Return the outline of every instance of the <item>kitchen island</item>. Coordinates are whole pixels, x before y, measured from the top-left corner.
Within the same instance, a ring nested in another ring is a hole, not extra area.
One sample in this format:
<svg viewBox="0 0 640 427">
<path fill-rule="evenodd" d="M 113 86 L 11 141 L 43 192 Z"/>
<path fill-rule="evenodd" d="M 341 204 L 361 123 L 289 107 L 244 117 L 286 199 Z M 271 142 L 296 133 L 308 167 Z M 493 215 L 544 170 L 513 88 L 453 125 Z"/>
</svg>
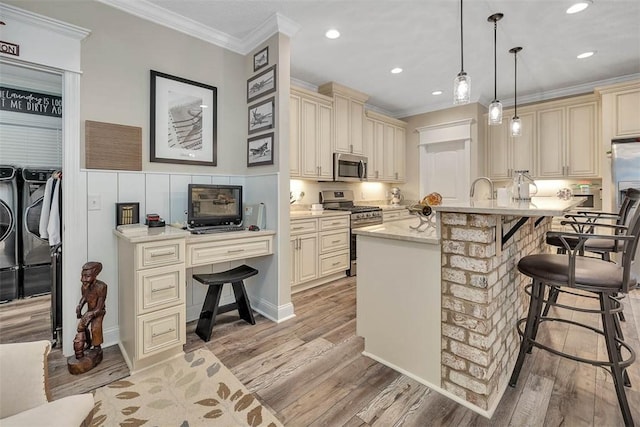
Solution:
<svg viewBox="0 0 640 427">
<path fill-rule="evenodd" d="M 357 286 L 357 333 L 365 339 L 364 354 L 413 378 L 490 419 L 503 394 L 516 357 L 519 341 L 515 326 L 518 319 L 523 317 L 528 301 L 523 289 L 527 279 L 517 271 L 517 261 L 527 254 L 547 251 L 544 238 L 551 225 L 551 217 L 562 215 L 576 206 L 581 200 L 565 201 L 550 197 L 539 197 L 527 202 L 516 202 L 501 206 L 493 199 L 436 206 L 437 230 L 419 233 L 409 229 L 409 225 L 418 225 L 418 218 L 354 230 L 358 237 L 358 260 L 361 264 Z"/>
</svg>

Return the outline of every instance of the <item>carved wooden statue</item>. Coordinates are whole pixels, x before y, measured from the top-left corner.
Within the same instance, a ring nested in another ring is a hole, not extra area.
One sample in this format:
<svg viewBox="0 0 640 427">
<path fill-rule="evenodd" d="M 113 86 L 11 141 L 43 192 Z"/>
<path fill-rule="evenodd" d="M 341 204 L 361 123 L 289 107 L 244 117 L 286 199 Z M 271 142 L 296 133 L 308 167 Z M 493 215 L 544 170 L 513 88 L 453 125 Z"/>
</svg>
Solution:
<svg viewBox="0 0 640 427">
<path fill-rule="evenodd" d="M 103 335 L 102 324 L 105 313 L 105 306 L 107 291 L 107 285 L 96 278 L 102 269 L 102 264 L 98 262 L 89 262 L 83 265 L 81 274 L 82 290 L 82 296 L 76 309 L 76 315 L 79 321 L 73 344 L 75 355 L 67 359 L 69 372 L 73 374 L 80 374 L 91 370 L 101 362 L 103 357 L 101 346 L 103 342 Z M 82 315 L 82 310 L 86 304 L 87 311 Z"/>
</svg>

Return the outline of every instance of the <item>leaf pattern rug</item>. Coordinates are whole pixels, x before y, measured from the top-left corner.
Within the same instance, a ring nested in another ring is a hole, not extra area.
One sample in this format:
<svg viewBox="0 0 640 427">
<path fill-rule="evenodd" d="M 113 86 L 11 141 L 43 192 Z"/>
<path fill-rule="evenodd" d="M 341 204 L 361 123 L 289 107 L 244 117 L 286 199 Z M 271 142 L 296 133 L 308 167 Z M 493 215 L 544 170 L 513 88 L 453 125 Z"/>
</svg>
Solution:
<svg viewBox="0 0 640 427">
<path fill-rule="evenodd" d="M 209 351 L 200 349 L 160 365 L 146 370 L 100 388 L 95 391 L 95 406 L 92 427 L 131 426 L 170 426 L 183 427 L 206 426 L 249 426 L 282 427 L 282 425 L 268 409 L 264 407 L 220 361 Z"/>
</svg>

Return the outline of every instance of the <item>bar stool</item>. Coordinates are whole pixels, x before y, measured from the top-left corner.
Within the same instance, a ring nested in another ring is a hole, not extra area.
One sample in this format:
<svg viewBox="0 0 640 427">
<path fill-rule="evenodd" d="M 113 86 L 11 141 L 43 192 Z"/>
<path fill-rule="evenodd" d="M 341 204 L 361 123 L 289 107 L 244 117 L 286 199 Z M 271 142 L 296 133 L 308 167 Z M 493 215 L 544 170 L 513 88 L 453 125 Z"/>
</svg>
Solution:
<svg viewBox="0 0 640 427">
<path fill-rule="evenodd" d="M 640 189 L 630 188 L 625 191 L 625 196 L 618 213 L 601 212 L 591 211 L 580 211 L 576 214 L 568 214 L 564 216 L 569 221 L 562 221 L 561 225 L 571 225 L 575 232 L 593 234 L 595 231 L 596 227 L 609 226 L 600 222 L 606 220 L 615 220 L 614 234 L 624 234 L 630 214 L 640 199 Z M 579 254 L 584 255 L 584 251 L 599 254 L 604 261 L 611 261 L 610 257 L 611 253 L 621 252 L 624 242 L 620 240 L 588 239 Z M 557 254 L 567 253 L 565 247 L 559 236 L 548 233 L 546 237 L 546 243 L 557 248 Z M 559 287 L 551 286 L 549 290 L 549 302 L 556 302 L 560 292 Z M 565 235 L 565 240 L 571 248 L 575 248 L 579 240 Z M 550 304 L 547 304 L 544 309 L 543 314 L 545 317 L 548 313 Z M 625 320 L 622 310 L 619 314 L 620 320 Z"/>
<path fill-rule="evenodd" d="M 241 318 L 250 324 L 255 325 L 255 321 L 249 299 L 244 284 L 244 279 L 258 274 L 258 270 L 246 265 L 243 265 L 232 269 L 217 273 L 192 275 L 195 280 L 205 285 L 209 286 L 196 328 L 196 333 L 203 341 L 207 342 L 210 340 L 216 316 L 223 313 L 237 309 Z M 219 307 L 220 299 L 224 283 L 231 283 L 235 297 L 236 302 Z"/>
<path fill-rule="evenodd" d="M 619 404 L 625 424 L 629 426 L 634 425 L 625 390 L 625 385 L 629 385 L 629 379 L 625 369 L 635 361 L 635 353 L 631 346 L 623 341 L 620 332 L 616 326 L 616 314 L 622 311 L 622 304 L 613 297 L 617 293 L 626 293 L 637 286 L 637 280 L 631 276 L 631 266 L 638 244 L 640 229 L 640 209 L 636 209 L 625 235 L 607 235 L 553 232 L 548 233 L 560 239 L 565 246 L 566 254 L 536 254 L 523 257 L 518 264 L 518 271 L 532 278 L 532 283 L 526 286 L 525 291 L 531 296 L 527 317 L 518 321 L 517 329 L 522 338 L 518 356 L 509 384 L 515 386 L 526 355 L 534 346 L 569 359 L 607 368 L 612 375 Z M 608 361 L 586 359 L 554 349 L 536 340 L 538 327 L 546 321 L 559 321 L 582 327 L 604 336 L 608 355 Z M 574 288 L 597 296 L 600 303 L 600 310 L 593 310 L 544 301 L 545 287 L 551 286 Z M 577 256 L 588 239 L 623 240 L 623 255 L 620 265 L 595 258 Z M 600 314 L 603 326 L 602 330 L 570 320 L 543 316 L 542 309 L 545 302 L 561 308 L 577 311 Z M 623 346 L 630 355 L 623 360 L 622 350 Z M 577 239 L 577 243 L 573 248 L 568 239 Z M 520 327 L 525 323 L 524 332 Z"/>
</svg>

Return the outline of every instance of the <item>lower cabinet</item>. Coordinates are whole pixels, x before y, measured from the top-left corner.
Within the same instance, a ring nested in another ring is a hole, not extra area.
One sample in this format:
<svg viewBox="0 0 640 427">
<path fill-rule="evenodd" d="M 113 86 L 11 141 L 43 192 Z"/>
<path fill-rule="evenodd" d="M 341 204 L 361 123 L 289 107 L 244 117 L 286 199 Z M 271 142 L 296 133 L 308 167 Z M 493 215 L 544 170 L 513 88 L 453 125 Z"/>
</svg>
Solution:
<svg viewBox="0 0 640 427">
<path fill-rule="evenodd" d="M 350 267 L 350 223 L 349 214 L 344 215 L 316 218 L 291 219 L 290 238 L 291 263 L 290 282 L 293 290 L 300 290 L 319 285 L 334 279 L 336 275 L 343 274 Z"/>
<path fill-rule="evenodd" d="M 119 271 L 118 308 L 120 340 L 120 347 L 128 367 L 132 373 L 158 363 L 182 352 L 186 342 L 185 269 L 185 240 L 181 239 L 134 243 L 118 238 L 118 266 Z"/>
</svg>

